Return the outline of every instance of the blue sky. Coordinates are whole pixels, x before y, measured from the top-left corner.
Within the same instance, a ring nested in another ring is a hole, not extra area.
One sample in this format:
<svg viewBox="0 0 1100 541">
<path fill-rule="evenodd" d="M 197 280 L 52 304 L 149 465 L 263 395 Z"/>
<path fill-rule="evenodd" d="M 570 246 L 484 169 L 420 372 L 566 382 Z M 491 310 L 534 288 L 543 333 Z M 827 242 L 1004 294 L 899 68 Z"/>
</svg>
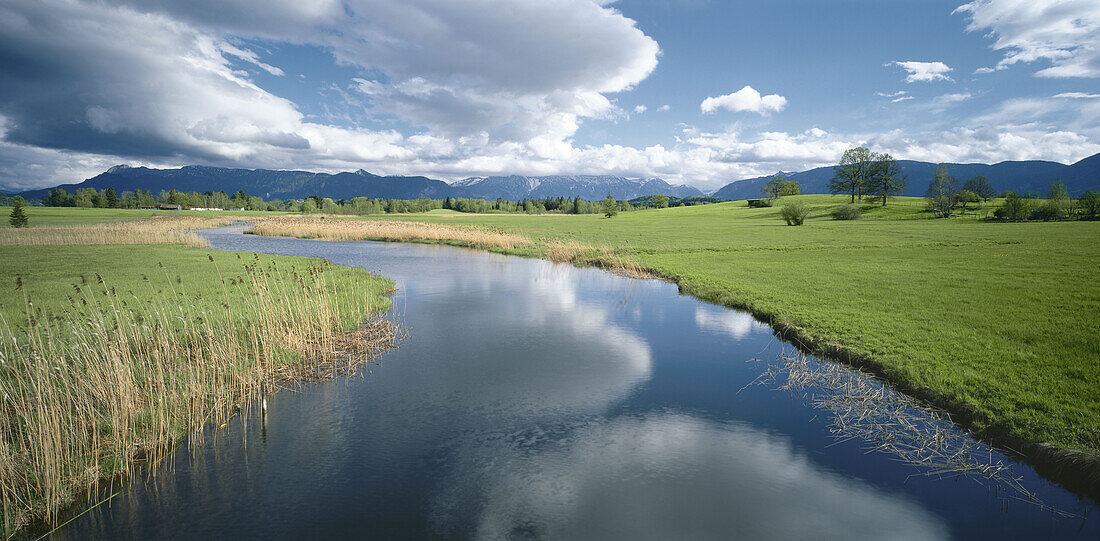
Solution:
<svg viewBox="0 0 1100 541">
<path fill-rule="evenodd" d="M 791 0 L 753 3 L 698 0 L 321 0 L 316 2 L 205 0 L 183 3 L 166 0 L 11 0 L 0 7 L 0 156 L 0 184 L 14 190 L 79 181 L 118 163 L 170 167 L 192 164 L 334 171 L 363 168 L 380 174 L 422 174 L 446 180 L 496 174 L 609 174 L 655 176 L 711 190 L 736 179 L 832 164 L 845 149 L 862 143 L 904 159 L 962 162 L 1045 159 L 1068 163 L 1100 151 L 1100 3 L 1094 0 L 854 1 Z"/>
</svg>

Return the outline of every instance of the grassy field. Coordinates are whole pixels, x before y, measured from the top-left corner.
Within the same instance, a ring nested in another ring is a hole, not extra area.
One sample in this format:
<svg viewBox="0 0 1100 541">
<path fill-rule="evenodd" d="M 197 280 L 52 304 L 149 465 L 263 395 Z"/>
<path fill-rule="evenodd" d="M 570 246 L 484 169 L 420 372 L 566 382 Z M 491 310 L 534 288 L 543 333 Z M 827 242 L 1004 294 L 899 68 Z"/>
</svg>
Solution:
<svg viewBox="0 0 1100 541">
<path fill-rule="evenodd" d="M 223 420 L 263 389 L 273 390 L 279 383 L 351 368 L 392 343 L 392 325 L 371 316 L 388 307 L 391 282 L 360 269 L 342 267 L 317 259 L 218 252 L 174 244 L 132 245 L 0 246 L 0 414 L 0 536 L 9 535 L 35 516 L 50 520 L 65 505 L 97 481 L 158 460 L 186 433 Z M 87 227 L 114 231 L 118 224 Z M 135 226 L 134 235 L 145 235 L 148 229 Z"/>
<path fill-rule="evenodd" d="M 154 216 L 188 216 L 214 218 L 232 216 L 266 216 L 287 214 L 283 212 L 249 211 L 173 211 L 129 209 L 55 207 L 39 207 L 27 206 L 25 211 L 29 219 L 29 227 L 54 227 L 77 226 L 124 222 Z M 12 208 L 0 206 L 0 228 L 10 228 L 7 218 Z"/>
<path fill-rule="evenodd" d="M 1043 442 L 1094 453 L 1100 449 L 1100 222 L 1002 223 L 978 220 L 996 207 L 992 204 L 951 219 L 930 219 L 921 198 L 898 198 L 886 207 L 866 204 L 862 221 L 831 220 L 829 209 L 848 200 L 840 196 L 798 196 L 815 209 L 803 227 L 787 227 L 780 218 L 778 208 L 749 209 L 744 202 L 621 213 L 612 220 L 593 215 L 565 216 L 492 215 L 466 216 L 396 216 L 383 218 L 452 226 L 463 224 L 530 237 L 532 244 L 496 249 L 503 252 L 598 264 L 609 257 L 634 264 L 676 281 L 684 292 L 708 301 L 752 310 L 813 347 L 872 366 L 899 387 L 947 407 L 978 434 L 1012 446 Z M 572 254 L 554 256 L 555 246 L 573 246 Z"/>
</svg>

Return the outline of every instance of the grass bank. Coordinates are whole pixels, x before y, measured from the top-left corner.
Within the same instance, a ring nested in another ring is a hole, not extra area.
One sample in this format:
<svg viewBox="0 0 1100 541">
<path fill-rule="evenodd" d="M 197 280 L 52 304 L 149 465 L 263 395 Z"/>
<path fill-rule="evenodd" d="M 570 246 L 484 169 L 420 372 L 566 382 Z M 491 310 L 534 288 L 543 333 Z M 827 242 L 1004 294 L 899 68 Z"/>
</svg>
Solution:
<svg viewBox="0 0 1100 541">
<path fill-rule="evenodd" d="M 1100 450 L 1100 252 L 1100 222 L 1000 223 L 978 220 L 994 206 L 968 210 L 968 216 L 931 220 L 920 198 L 897 198 L 886 207 L 866 204 L 862 221 L 832 221 L 829 210 L 848 201 L 842 196 L 798 196 L 814 209 L 803 227 L 785 226 L 777 208 L 750 209 L 742 202 L 621 213 L 612 220 L 593 215 L 543 217 L 523 215 L 435 216 L 430 214 L 385 217 L 381 220 L 419 222 L 419 228 L 467 225 L 526 238 L 530 242 L 487 247 L 494 251 L 611 267 L 626 265 L 675 281 L 683 291 L 701 299 L 751 311 L 811 351 L 870 368 L 901 389 L 944 408 L 980 437 L 1036 456 L 1046 453 L 1094 463 Z"/>
<path fill-rule="evenodd" d="M 392 282 L 359 269 L 341 267 L 318 259 L 215 252 L 176 245 L 12 245 L 0 246 L 0 439 L 0 534 L 10 535 L 33 519 L 54 520 L 62 508 L 96 483 L 161 459 L 188 433 L 200 438 L 203 425 L 222 422 L 264 389 L 271 391 L 281 384 L 353 368 L 392 344 L 393 326 L 376 315 L 388 306 Z M 129 230 L 137 236 L 146 230 L 139 226 Z M 172 243 L 170 235 L 152 238 Z"/>
</svg>

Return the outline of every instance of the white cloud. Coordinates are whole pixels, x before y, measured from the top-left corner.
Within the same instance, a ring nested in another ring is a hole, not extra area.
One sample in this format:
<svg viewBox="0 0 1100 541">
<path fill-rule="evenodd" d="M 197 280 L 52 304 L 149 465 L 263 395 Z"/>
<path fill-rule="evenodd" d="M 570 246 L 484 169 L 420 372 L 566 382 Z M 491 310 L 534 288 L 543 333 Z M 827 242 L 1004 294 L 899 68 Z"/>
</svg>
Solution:
<svg viewBox="0 0 1100 541">
<path fill-rule="evenodd" d="M 445 148 L 472 153 L 477 144 L 516 144 L 536 154 L 562 152 L 584 118 L 618 118 L 624 115 L 604 94 L 630 89 L 656 67 L 658 46 L 617 11 L 583 0 L 554 2 L 486 0 L 462 4 L 424 0 L 349 0 L 345 2 L 274 3 L 259 10 L 248 0 L 177 2 L 82 2 L 75 0 L 13 0 L 0 7 L 0 50 L 19 51 L 18 58 L 0 66 L 0 114 L 9 120 L 5 140 L 17 145 L 153 161 L 164 160 L 264 167 L 356 167 L 378 161 L 395 170 L 420 159 L 415 152 Z M 262 89 L 240 66 L 254 67 L 276 76 L 284 73 L 247 45 L 249 38 L 316 46 L 330 52 L 338 62 L 386 74 L 378 82 L 356 77 L 351 83 L 370 114 L 391 114 L 428 129 L 434 143 L 426 147 L 394 130 L 340 129 L 307 120 L 294 103 Z"/>
<path fill-rule="evenodd" d="M 717 97 L 708 97 L 701 102 L 700 108 L 703 113 L 712 113 L 721 108 L 736 112 L 754 112 L 762 115 L 783 110 L 787 103 L 786 98 L 778 94 L 762 95 L 756 90 L 750 86 L 746 85 L 737 92 Z"/>
<path fill-rule="evenodd" d="M 1067 92 L 1054 95 L 1053 98 L 1064 99 L 1093 99 L 1100 98 L 1100 94 L 1092 94 L 1081 92 Z"/>
<path fill-rule="evenodd" d="M 659 112 L 666 112 L 670 110 L 671 109 L 670 105 L 666 104 L 664 104 L 657 108 L 658 113 Z"/>
<path fill-rule="evenodd" d="M 905 80 L 909 83 L 918 82 L 931 82 L 939 80 L 950 81 L 954 81 L 947 74 L 954 70 L 942 62 L 938 61 L 931 62 L 911 61 L 896 61 L 885 64 L 887 67 L 892 65 L 900 67 L 905 70 L 908 74 Z"/>
<path fill-rule="evenodd" d="M 879 92 L 875 92 L 875 95 L 882 97 L 894 98 L 904 96 L 909 92 L 902 90 L 896 92 L 890 93 Z"/>
<path fill-rule="evenodd" d="M 938 104 L 946 104 L 962 102 L 972 98 L 971 93 L 951 93 L 938 96 L 933 101 Z"/>
<path fill-rule="evenodd" d="M 1095 0 L 977 0 L 958 7 L 955 12 L 969 15 L 968 31 L 982 31 L 995 38 L 991 48 L 1004 52 L 1004 58 L 997 64 L 996 69 L 1004 69 L 1016 63 L 1028 63 L 1045 60 L 1051 65 L 1035 73 L 1041 77 L 1063 78 L 1068 77 L 1100 77 L 1100 3 Z"/>
<path fill-rule="evenodd" d="M 993 68 L 985 67 L 980 67 L 982 68 L 978 68 L 972 73 L 977 74 L 985 74 L 992 73 L 995 71 Z"/>
<path fill-rule="evenodd" d="M 896 103 L 904 101 L 916 99 L 912 96 L 900 96 L 902 97 L 898 97 L 891 100 L 892 103 Z"/>
<path fill-rule="evenodd" d="M 646 112 L 647 108 L 645 105 L 638 105 L 633 108 L 633 113 L 636 114 L 641 114 L 645 112 Z"/>
</svg>

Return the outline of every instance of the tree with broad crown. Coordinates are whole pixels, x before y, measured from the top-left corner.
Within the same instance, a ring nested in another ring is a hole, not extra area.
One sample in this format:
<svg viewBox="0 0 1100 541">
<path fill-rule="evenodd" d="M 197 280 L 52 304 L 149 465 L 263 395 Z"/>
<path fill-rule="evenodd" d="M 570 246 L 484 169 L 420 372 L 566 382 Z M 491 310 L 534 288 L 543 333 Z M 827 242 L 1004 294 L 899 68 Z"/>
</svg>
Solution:
<svg viewBox="0 0 1100 541">
<path fill-rule="evenodd" d="M 838 165 L 834 167 L 834 176 L 829 182 L 830 192 L 834 194 L 845 193 L 851 193 L 851 203 L 855 202 L 857 196 L 862 197 L 863 191 L 866 187 L 871 175 L 874 161 L 874 155 L 867 147 L 857 147 L 845 151 Z"/>
<path fill-rule="evenodd" d="M 961 189 L 973 192 L 984 201 L 987 201 L 995 196 L 995 192 L 988 178 L 983 175 L 977 175 L 966 181 Z"/>
<path fill-rule="evenodd" d="M 775 199 L 779 197 L 782 185 L 785 180 L 781 175 L 775 175 L 768 179 L 761 192 L 770 199 Z"/>
<path fill-rule="evenodd" d="M 881 197 L 882 206 L 886 206 L 888 198 L 897 195 L 905 188 L 907 176 L 902 171 L 896 160 L 889 153 L 872 153 L 873 161 L 864 193 L 877 198 Z"/>
<path fill-rule="evenodd" d="M 669 207 L 669 203 L 670 199 L 667 195 L 659 194 L 653 196 L 653 206 L 656 208 L 665 208 Z"/>
</svg>

